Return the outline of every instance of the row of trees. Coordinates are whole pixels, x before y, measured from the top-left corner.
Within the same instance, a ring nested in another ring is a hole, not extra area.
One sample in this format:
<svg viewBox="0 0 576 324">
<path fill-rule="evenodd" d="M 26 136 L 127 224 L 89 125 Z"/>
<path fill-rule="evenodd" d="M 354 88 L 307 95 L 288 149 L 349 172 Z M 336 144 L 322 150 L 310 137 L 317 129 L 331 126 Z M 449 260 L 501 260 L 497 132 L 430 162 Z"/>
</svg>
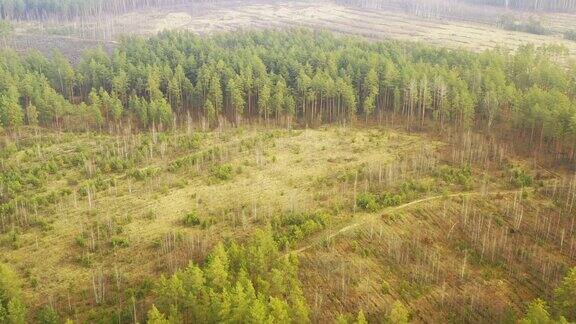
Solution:
<svg viewBox="0 0 576 324">
<path fill-rule="evenodd" d="M 576 0 L 507 0 L 463 0 L 470 3 L 478 4 L 498 6 L 508 8 L 518 9 L 525 10 L 546 11 L 565 12 L 572 12 L 576 10 Z"/>
<path fill-rule="evenodd" d="M 1 19 L 20 20 L 73 19 L 84 17 L 98 16 L 104 14 L 118 14 L 143 7 L 167 5 L 185 3 L 219 2 L 218 0 L 100 0 L 0 0 L 0 15 Z M 458 2 L 497 6 L 514 9 L 542 11 L 571 12 L 576 11 L 576 0 L 455 0 L 412 0 L 408 1 L 392 0 L 335 0 L 335 2 L 347 5 L 351 5 L 376 8 L 380 8 L 392 6 L 398 6 L 406 8 L 428 8 L 432 10 L 438 10 L 445 7 L 447 11 L 451 7 L 457 6 Z"/>
<path fill-rule="evenodd" d="M 350 122 L 358 117 L 367 121 L 389 114 L 404 116 L 412 127 L 422 126 L 427 119 L 435 119 L 442 127 L 450 124 L 463 129 L 476 125 L 492 130 L 495 125 L 514 127 L 532 140 L 554 142 L 557 151 L 573 157 L 576 140 L 576 64 L 566 67 L 567 50 L 557 46 L 536 47 L 527 45 L 512 53 L 501 48 L 476 54 L 467 51 L 439 49 L 420 44 L 391 42 L 370 43 L 354 38 L 338 38 L 328 33 L 295 30 L 290 32 L 256 32 L 227 34 L 203 38 L 184 32 L 167 32 L 151 38 L 131 37 L 123 39 L 112 55 L 98 49 L 85 52 L 80 63 L 74 68 L 65 57 L 57 53 L 48 59 L 35 52 L 24 57 L 5 49 L 0 56 L 0 121 L 4 127 L 14 128 L 24 124 L 89 129 L 99 129 L 103 126 L 124 124 L 129 121 L 143 129 L 159 126 L 170 127 L 189 120 L 204 120 L 215 126 L 225 118 L 237 124 L 246 119 L 261 119 L 267 122 L 290 124 L 294 120 L 313 125 L 325 122 Z"/>
<path fill-rule="evenodd" d="M 186 2 L 209 2 L 201 0 L 0 0 L 0 16 L 2 19 L 17 20 L 41 20 L 57 18 L 60 19 L 73 19 L 81 17 L 85 17 L 98 16 L 104 14 L 118 14 L 142 7 L 174 4 Z"/>
<path fill-rule="evenodd" d="M 335 0 L 337 3 L 372 8 L 400 7 L 412 10 L 426 11 L 430 14 L 445 14 L 454 11 L 458 11 L 462 9 L 458 4 L 465 4 L 469 3 L 479 5 L 487 5 L 499 7 L 503 7 L 507 9 L 514 9 L 536 11 L 573 12 L 576 10 L 576 0 Z"/>
</svg>

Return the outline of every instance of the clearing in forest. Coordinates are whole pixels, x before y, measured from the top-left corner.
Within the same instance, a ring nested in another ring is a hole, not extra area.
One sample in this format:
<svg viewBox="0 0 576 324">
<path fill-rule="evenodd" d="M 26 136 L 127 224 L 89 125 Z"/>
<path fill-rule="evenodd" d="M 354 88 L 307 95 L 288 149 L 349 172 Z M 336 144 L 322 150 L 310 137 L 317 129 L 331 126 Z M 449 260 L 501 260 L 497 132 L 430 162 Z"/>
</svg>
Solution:
<svg viewBox="0 0 576 324">
<path fill-rule="evenodd" d="M 413 318 L 437 319 L 466 318 L 466 314 L 451 314 L 452 309 L 464 310 L 469 298 L 477 298 L 472 307 L 484 307 L 490 311 L 474 312 L 473 321 L 489 320 L 508 310 L 522 312 L 523 303 L 556 284 L 575 255 L 573 242 L 560 242 L 560 230 L 567 230 L 570 219 L 555 214 L 563 200 L 560 189 L 553 194 L 544 186 L 553 180 L 541 178 L 541 189 L 523 189 L 512 182 L 518 173 L 509 160 L 482 142 L 480 136 L 462 147 L 386 128 L 327 127 L 318 129 L 286 130 L 251 127 L 211 132 L 183 132 L 113 135 L 55 133 L 24 130 L 8 140 L 5 166 L 16 165 L 26 174 L 38 174 L 38 179 L 26 183 L 22 194 L 38 202 L 36 213 L 16 213 L 16 219 L 2 219 L 1 260 L 24 275 L 24 291 L 30 305 L 41 305 L 48 299 L 60 312 L 82 321 L 99 318 L 95 306 L 113 313 L 131 304 L 125 290 L 146 293 L 160 273 L 171 273 L 192 261 L 201 262 L 217 242 L 248 239 L 256 228 L 270 228 L 282 251 L 295 251 L 301 260 L 300 276 L 316 322 L 361 308 L 383 317 L 394 300 L 401 300 L 411 308 Z M 147 311 L 147 300 L 138 300 L 135 307 L 142 313 Z M 558 224 L 545 234 L 547 222 Z M 543 245 L 522 244 L 542 239 Z M 20 226 L 15 230 L 8 222 L 15 222 Z M 484 295 L 476 295 L 481 287 Z"/>
</svg>

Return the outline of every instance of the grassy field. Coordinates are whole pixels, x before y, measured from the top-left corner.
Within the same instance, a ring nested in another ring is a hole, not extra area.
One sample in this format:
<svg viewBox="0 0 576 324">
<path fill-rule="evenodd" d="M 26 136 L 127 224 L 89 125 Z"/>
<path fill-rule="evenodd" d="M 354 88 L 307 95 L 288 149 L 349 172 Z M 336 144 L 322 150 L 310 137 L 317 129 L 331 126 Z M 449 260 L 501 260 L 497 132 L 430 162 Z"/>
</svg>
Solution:
<svg viewBox="0 0 576 324">
<path fill-rule="evenodd" d="M 537 180 L 523 191 L 512 181 L 518 177 L 512 166 L 519 164 L 503 155 L 503 150 L 471 139 L 461 147 L 420 135 L 384 128 L 353 128 L 333 127 L 303 130 L 285 130 L 252 127 L 210 132 L 179 132 L 132 135 L 59 134 L 31 129 L 4 136 L 3 173 L 18 182 L 9 184 L 17 211 L 14 218 L 1 218 L 0 261 L 10 264 L 24 279 L 27 304 L 38 307 L 48 304 L 69 317 L 83 321 L 98 318 L 98 312 L 119 312 L 131 303 L 127 292 L 137 292 L 136 312 L 146 312 L 152 279 L 186 265 L 191 259 L 200 263 L 215 243 L 232 239 L 243 241 L 256 229 L 271 225 L 278 243 L 286 251 L 294 250 L 301 258 L 300 277 L 316 322 L 333 320 L 338 313 L 356 314 L 361 307 L 373 319 L 385 313 L 395 299 L 407 304 L 414 320 L 488 321 L 523 313 L 525 303 L 540 295 L 546 297 L 576 259 L 575 238 L 562 189 L 568 185 L 545 173 L 529 171 Z M 554 192 L 544 188 L 555 182 Z M 189 213 L 195 215 L 192 222 L 186 221 Z"/>
<path fill-rule="evenodd" d="M 550 35 L 540 35 L 504 30 L 489 24 L 442 18 L 429 18 L 408 14 L 398 9 L 365 9 L 339 5 L 329 2 L 273 2 L 257 1 L 240 3 L 231 1 L 221 5 L 202 4 L 140 10 L 117 16 L 97 18 L 79 22 L 18 23 L 13 42 L 15 46 L 22 49 L 37 48 L 49 53 L 51 47 L 42 45 L 47 41 L 76 59 L 80 54 L 80 49 L 94 45 L 95 40 L 100 40 L 105 47 L 113 47 L 118 35 L 134 33 L 148 35 L 164 30 L 187 30 L 202 34 L 235 30 L 302 27 L 329 30 L 348 35 L 356 35 L 375 40 L 392 39 L 423 42 L 451 48 L 462 48 L 480 51 L 498 46 L 514 49 L 521 45 L 531 43 L 536 45 L 551 44 L 565 45 L 573 56 L 576 52 L 576 42 L 564 40 L 559 32 L 567 30 L 576 24 L 576 16 L 567 14 L 541 14 L 538 19 L 557 33 Z M 42 42 L 36 42 L 39 34 L 44 34 Z M 520 13 L 519 15 L 528 19 L 529 15 Z"/>
</svg>

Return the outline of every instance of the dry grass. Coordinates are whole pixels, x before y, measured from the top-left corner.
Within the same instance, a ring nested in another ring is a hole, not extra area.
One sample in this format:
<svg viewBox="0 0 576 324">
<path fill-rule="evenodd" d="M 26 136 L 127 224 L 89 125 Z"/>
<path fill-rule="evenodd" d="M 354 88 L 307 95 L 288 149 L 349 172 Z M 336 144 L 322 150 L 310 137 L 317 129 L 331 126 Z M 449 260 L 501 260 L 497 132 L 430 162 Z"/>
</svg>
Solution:
<svg viewBox="0 0 576 324">
<path fill-rule="evenodd" d="M 559 206 L 542 192 L 524 196 L 510 192 L 495 195 L 449 196 L 412 205 L 399 212 L 384 212 L 362 216 L 363 222 L 333 237 L 337 229 L 324 234 L 333 238 L 322 245 L 315 245 L 303 252 L 301 260 L 303 285 L 307 287 L 308 299 L 315 301 L 316 320 L 324 322 L 334 319 L 339 312 L 354 314 L 361 308 L 375 320 L 384 317 L 396 299 L 409 306 L 414 322 L 502 322 L 523 313 L 527 302 L 536 298 L 550 295 L 569 267 L 576 265 L 576 256 L 569 246 L 574 243 L 574 233 L 568 234 L 572 219 L 569 215 L 558 216 Z M 512 207 L 516 202 L 523 211 L 523 218 L 518 228 Z M 546 229 L 549 220 L 555 225 Z M 564 230 L 565 242 L 561 239 Z"/>
<path fill-rule="evenodd" d="M 69 188 L 73 194 L 28 217 L 49 225 L 16 228 L 18 245 L 11 244 L 12 230 L 0 235 L 0 261 L 10 264 L 23 276 L 28 304 L 35 308 L 50 303 L 63 314 L 81 321 L 100 318 L 102 310 L 113 314 L 131 306 L 127 290 L 144 289 L 136 307 L 141 315 L 148 305 L 146 283 L 187 264 L 191 259 L 200 263 L 216 242 L 234 239 L 242 241 L 256 228 L 267 226 L 277 217 L 292 212 L 324 211 L 328 218 L 324 227 L 294 242 L 291 247 L 301 258 L 300 277 L 316 322 L 328 322 L 341 313 L 353 315 L 361 308 L 373 319 L 384 318 L 394 300 L 401 300 L 409 307 L 413 320 L 427 322 L 467 321 L 472 322 L 503 321 L 507 315 L 522 313 L 526 302 L 536 297 L 547 297 L 568 268 L 576 264 L 575 234 L 570 227 L 571 217 L 566 212 L 566 198 L 554 189 L 527 190 L 523 195 L 509 185 L 508 162 L 486 159 L 483 154 L 492 151 L 476 143 L 467 149 L 388 129 L 331 127 L 289 131 L 250 127 L 195 135 L 176 132 L 171 134 L 118 136 L 62 134 L 45 134 L 37 138 L 25 132 L 19 136 L 20 151 L 12 153 L 5 163 L 27 169 L 56 157 L 68 158 L 80 152 L 97 152 L 97 156 L 137 154 L 143 143 L 150 143 L 135 169 L 158 168 L 157 175 L 139 181 L 127 172 L 103 172 L 100 176 L 113 179 L 115 184 L 89 198 L 79 195 L 88 164 L 62 169 L 46 178 L 45 192 Z M 355 197 L 363 192 L 395 193 L 407 183 L 424 189 L 409 189 L 413 195 L 400 205 L 372 211 L 355 206 Z M 442 177 L 438 172 L 448 163 L 457 169 L 460 156 L 474 156 L 483 163 L 472 168 L 472 182 L 465 185 Z M 208 152 L 200 162 L 174 170 L 170 168 L 174 161 Z M 189 211 L 195 211 L 204 225 L 186 227 L 181 220 Z M 231 172 L 219 180 L 213 168 L 222 165 L 230 167 Z M 184 149 L 181 143 L 195 137 L 199 144 L 194 148 Z M 100 295 L 103 286 L 104 301 L 97 306 L 94 295 L 95 286 Z M 128 246 L 112 247 L 114 238 L 125 240 Z M 85 237 L 85 246 L 78 245 L 78 237 Z M 544 184 L 555 180 L 542 179 Z M 15 143 L 6 137 L 4 142 Z"/>
<path fill-rule="evenodd" d="M 198 152 L 214 147 L 226 147 L 205 166 L 190 166 L 174 172 L 166 170 L 170 162 L 193 152 L 167 148 L 164 159 L 157 152 L 137 168 L 152 166 L 163 169 L 157 176 L 143 181 L 137 181 L 124 174 L 103 173 L 104 177 L 114 178 L 117 184 L 92 196 L 90 205 L 87 197 L 80 196 L 78 189 L 83 180 L 83 167 L 68 169 L 48 178 L 46 191 L 70 188 L 75 193 L 35 216 L 50 224 L 49 229 L 30 227 L 18 231 L 18 248 L 13 248 L 9 243 L 10 232 L 2 235 L 1 261 L 13 265 L 25 278 L 25 291 L 29 305 L 40 306 L 49 300 L 63 313 L 77 313 L 81 320 L 91 316 L 85 311 L 94 306 L 93 281 L 103 274 L 107 294 L 106 305 L 125 304 L 124 290 L 129 287 L 134 288 L 146 278 L 155 278 L 161 273 L 170 272 L 192 259 L 201 260 L 215 242 L 233 237 L 240 240 L 249 235 L 252 229 L 269 223 L 272 216 L 288 212 L 351 207 L 351 186 L 345 187 L 327 180 L 363 166 L 388 164 L 412 154 L 424 146 L 433 148 L 436 144 L 415 136 L 377 129 L 362 130 L 338 128 L 290 131 L 268 131 L 252 128 L 248 129 L 205 134 Z M 29 167 L 50 157 L 74 154 L 79 146 L 94 150 L 111 143 L 138 142 L 139 138 L 80 135 L 62 137 L 53 144 L 39 147 L 42 156 L 23 165 Z M 181 222 L 183 214 L 195 210 L 202 220 L 211 220 L 212 226 L 185 227 Z M 215 180 L 210 165 L 229 164 L 233 170 L 232 180 Z M 115 236 L 127 239 L 129 246 L 113 248 L 110 242 Z M 331 222 L 340 223 L 349 219 L 347 214 L 334 213 Z M 84 234 L 88 247 L 79 247 L 75 239 Z M 244 140 L 256 144 L 241 150 L 238 143 Z M 19 151 L 7 163 L 14 163 L 25 154 Z M 90 249 L 93 235 L 97 248 Z M 78 180 L 78 186 L 66 179 Z"/>
</svg>

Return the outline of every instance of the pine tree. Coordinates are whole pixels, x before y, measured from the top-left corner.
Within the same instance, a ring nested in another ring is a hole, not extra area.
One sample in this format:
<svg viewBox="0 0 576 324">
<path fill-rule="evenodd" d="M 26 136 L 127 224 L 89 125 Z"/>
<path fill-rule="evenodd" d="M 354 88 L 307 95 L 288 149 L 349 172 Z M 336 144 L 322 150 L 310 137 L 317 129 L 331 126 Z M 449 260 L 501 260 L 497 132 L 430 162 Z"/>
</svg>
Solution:
<svg viewBox="0 0 576 324">
<path fill-rule="evenodd" d="M 25 324 L 26 322 L 26 317 L 27 311 L 25 306 L 19 299 L 15 298 L 14 298 L 9 301 L 7 306 L 8 312 L 8 322 L 11 324 Z"/>
<path fill-rule="evenodd" d="M 363 310 L 360 310 L 358 314 L 357 319 L 355 322 L 355 324 L 368 324 L 368 323 L 365 317 Z"/>
<path fill-rule="evenodd" d="M 272 96 L 271 103 L 271 110 L 275 115 L 275 116 L 278 121 L 279 116 L 283 114 L 284 112 L 287 88 L 284 78 L 280 77 L 275 84 L 274 89 Z"/>
<path fill-rule="evenodd" d="M 252 111 L 252 98 L 254 83 L 254 79 L 253 70 L 251 65 L 247 66 L 241 70 L 241 77 L 243 88 L 244 93 L 246 93 L 247 99 L 246 97 L 248 111 L 247 112 L 249 117 L 251 117 Z"/>
<path fill-rule="evenodd" d="M 274 297 L 270 298 L 269 306 L 270 312 L 268 321 L 272 323 L 290 323 L 289 308 L 288 304 L 284 301 Z"/>
<path fill-rule="evenodd" d="M 377 99 L 378 94 L 379 96 L 379 84 L 378 75 L 376 69 L 371 68 L 368 72 L 364 80 L 364 85 L 363 83 L 364 91 L 364 100 L 363 107 L 366 118 L 373 113 L 376 107 Z"/>
<path fill-rule="evenodd" d="M 9 127 L 14 128 L 22 125 L 24 120 L 23 113 L 18 101 L 19 99 L 19 94 L 17 88 L 14 86 L 10 86 L 5 94 L 0 94 L 0 120 L 4 127 Z"/>
<path fill-rule="evenodd" d="M 159 72 L 157 67 L 153 67 L 148 74 L 147 85 L 147 91 L 149 99 L 151 102 L 155 100 L 159 100 L 164 97 L 160 89 L 160 77 Z"/>
<path fill-rule="evenodd" d="M 260 116 L 263 117 L 267 122 L 270 111 L 271 91 L 270 87 L 269 82 L 270 81 L 266 78 L 259 80 L 260 84 L 258 94 L 258 108 Z"/>
<path fill-rule="evenodd" d="M 129 100 L 128 108 L 129 106 L 129 111 L 135 114 L 142 128 L 146 128 L 150 124 L 150 120 L 148 103 L 142 98 L 135 96 L 137 95 L 132 95 Z"/>
<path fill-rule="evenodd" d="M 375 109 L 376 97 L 375 95 L 371 94 L 365 98 L 363 104 L 363 108 L 365 116 L 366 122 L 368 121 L 368 117 L 373 113 Z"/>
<path fill-rule="evenodd" d="M 301 289 L 295 285 L 293 281 L 289 294 L 290 316 L 294 322 L 299 323 L 309 323 L 309 310 Z"/>
<path fill-rule="evenodd" d="M 156 113 L 154 120 L 158 121 L 162 126 L 168 127 L 172 124 L 173 120 L 173 116 L 171 107 L 167 101 L 163 98 L 158 99 L 154 100 L 150 103 L 151 110 Z"/>
<path fill-rule="evenodd" d="M 205 273 L 207 281 L 209 285 L 218 291 L 222 291 L 229 286 L 228 270 L 229 264 L 229 260 L 223 245 L 220 242 L 215 248 L 208 262 Z"/>
<path fill-rule="evenodd" d="M 344 106 L 345 117 L 347 121 L 352 122 L 357 112 L 357 104 L 355 92 L 350 80 L 348 78 L 344 78 L 341 83 L 339 89 L 340 87 L 340 92 Z"/>
<path fill-rule="evenodd" d="M 36 107 L 32 104 L 31 104 L 27 107 L 26 112 L 26 116 L 27 124 L 30 125 L 38 125 L 38 111 Z"/>
<path fill-rule="evenodd" d="M 576 321 L 576 267 L 571 269 L 555 291 L 555 304 L 559 314 L 565 317 L 569 321 Z"/>
<path fill-rule="evenodd" d="M 232 321 L 239 323 L 243 323 L 247 322 L 250 310 L 250 306 L 254 301 L 244 289 L 244 287 L 240 281 L 238 281 L 232 293 L 231 299 L 232 303 Z M 246 276 L 244 273 L 240 275 Z"/>
<path fill-rule="evenodd" d="M 147 315 L 148 320 L 147 321 L 148 324 L 172 324 L 166 318 L 164 314 L 160 313 L 158 309 L 153 305 L 151 309 L 149 311 Z"/>
<path fill-rule="evenodd" d="M 182 66 L 178 65 L 172 77 L 169 81 L 168 86 L 168 97 L 171 105 L 173 109 L 177 112 L 181 112 L 183 109 L 183 91 L 184 81 L 186 78 Z"/>
<path fill-rule="evenodd" d="M 110 114 L 112 118 L 115 122 L 119 122 L 122 116 L 123 110 L 123 106 L 121 101 L 114 93 L 109 99 L 109 104 Z"/>
<path fill-rule="evenodd" d="M 73 95 L 72 90 L 74 85 L 75 79 L 75 72 L 69 62 L 63 54 L 59 50 L 53 51 L 51 59 L 48 62 L 47 71 L 45 71 L 50 83 L 54 89 L 58 89 L 59 93 L 65 96 L 69 100 L 71 100 Z"/>
<path fill-rule="evenodd" d="M 118 97 L 121 101 L 123 105 L 126 105 L 127 103 L 128 98 L 127 97 L 129 89 L 127 88 L 129 87 L 128 80 L 128 75 L 124 70 L 120 70 L 114 77 L 112 81 L 113 94 Z"/>
<path fill-rule="evenodd" d="M 215 74 L 210 81 L 210 85 L 208 95 L 208 99 L 212 105 L 214 116 L 213 118 L 209 118 L 209 120 L 213 120 L 215 118 L 219 116 L 222 111 L 223 107 L 223 97 L 222 90 L 219 77 Z"/>
<path fill-rule="evenodd" d="M 210 99 L 207 99 L 204 104 L 204 115 L 207 119 L 209 123 L 213 123 L 215 120 L 216 115 L 216 111 L 212 102 Z"/>
<path fill-rule="evenodd" d="M 348 321 L 344 315 L 340 314 L 339 314 L 337 318 L 335 323 L 338 324 L 348 324 Z"/>
<path fill-rule="evenodd" d="M 8 316 L 8 312 L 6 308 L 0 303 L 0 323 L 3 323 L 7 322 Z"/>
<path fill-rule="evenodd" d="M 43 308 L 38 315 L 38 322 L 44 324 L 58 324 L 62 323 L 62 322 L 59 315 L 58 314 L 53 308 L 48 306 Z"/>
<path fill-rule="evenodd" d="M 20 294 L 22 293 L 20 292 L 21 286 L 20 281 L 16 275 L 6 264 L 0 263 L 0 305 L 6 306 L 11 299 L 17 299 L 21 297 Z"/>
<path fill-rule="evenodd" d="M 286 95 L 284 99 L 284 105 L 283 103 L 285 115 L 287 119 L 287 126 L 291 128 L 291 120 L 296 117 L 295 115 L 296 107 L 296 103 L 293 96 L 291 95 Z"/>
<path fill-rule="evenodd" d="M 547 305 L 544 301 L 540 299 L 536 299 L 536 300 L 532 302 L 529 306 L 525 317 L 519 323 L 526 324 L 553 324 L 554 322 L 550 317 L 550 315 L 547 309 Z"/>
<path fill-rule="evenodd" d="M 231 99 L 231 102 L 237 126 L 239 124 L 241 117 L 244 111 L 245 101 L 242 91 L 241 82 L 240 84 L 241 80 L 238 76 L 238 78 L 231 78 L 228 82 L 228 93 Z"/>
<path fill-rule="evenodd" d="M 395 301 L 390 312 L 389 317 L 389 322 L 393 324 L 407 324 L 409 321 L 409 314 L 407 310 L 401 301 L 397 300 L 398 301 Z"/>
<path fill-rule="evenodd" d="M 264 323 L 267 321 L 268 317 L 268 312 L 266 306 L 266 304 L 260 299 L 256 299 L 252 304 L 250 310 L 250 323 L 258 324 L 259 323 Z"/>
</svg>

